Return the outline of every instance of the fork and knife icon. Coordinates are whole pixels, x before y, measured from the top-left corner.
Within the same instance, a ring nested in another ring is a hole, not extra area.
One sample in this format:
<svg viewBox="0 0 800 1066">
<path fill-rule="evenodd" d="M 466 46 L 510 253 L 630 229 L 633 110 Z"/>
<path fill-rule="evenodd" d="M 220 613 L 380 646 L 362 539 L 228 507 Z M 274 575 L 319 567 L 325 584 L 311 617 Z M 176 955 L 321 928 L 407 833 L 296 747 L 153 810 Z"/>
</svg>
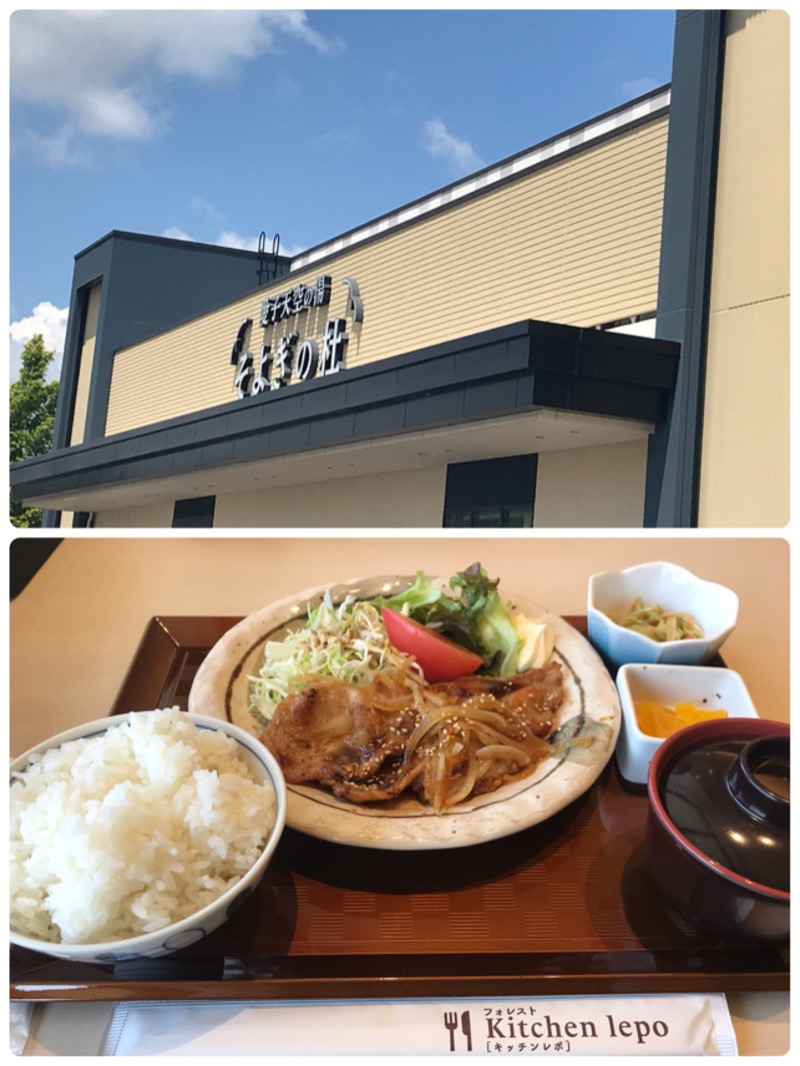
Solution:
<svg viewBox="0 0 800 1066">
<path fill-rule="evenodd" d="M 449 1033 L 450 1041 L 450 1052 L 456 1051 L 455 1040 L 455 1034 L 459 1025 L 459 1015 L 455 1012 L 443 1012 L 444 1024 Z M 460 1020 L 461 1030 L 466 1038 L 468 1051 L 472 1051 L 471 1025 L 470 1014 L 468 1010 L 461 1013 Z"/>
</svg>

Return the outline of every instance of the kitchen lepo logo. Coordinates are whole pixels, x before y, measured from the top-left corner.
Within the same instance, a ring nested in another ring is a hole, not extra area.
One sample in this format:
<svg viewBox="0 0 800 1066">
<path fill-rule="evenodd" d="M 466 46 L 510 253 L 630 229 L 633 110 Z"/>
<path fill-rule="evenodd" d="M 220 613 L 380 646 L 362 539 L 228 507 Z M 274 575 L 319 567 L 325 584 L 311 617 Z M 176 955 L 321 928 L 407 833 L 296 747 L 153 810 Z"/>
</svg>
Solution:
<svg viewBox="0 0 800 1066">
<path fill-rule="evenodd" d="M 472 1051 L 472 1041 L 471 1018 L 469 1010 L 464 1010 L 460 1015 L 454 1011 L 444 1011 L 443 1018 L 445 1027 L 448 1031 L 451 1052 L 458 1050 L 458 1046 L 468 1051 Z"/>
<path fill-rule="evenodd" d="M 634 1043 L 640 1048 L 651 1043 L 663 1043 L 670 1033 L 670 1027 L 664 1019 L 620 1018 L 614 1013 L 604 1013 L 578 1018 L 566 1016 L 561 1008 L 541 1010 L 525 1003 L 513 1006 L 488 1004 L 473 1010 L 443 1010 L 442 1020 L 451 1053 L 473 1052 L 473 1036 L 476 1044 L 475 1050 L 481 1054 L 565 1053 L 578 1052 L 593 1040 L 609 1048 L 618 1042 L 628 1044 Z"/>
<path fill-rule="evenodd" d="M 346 316 L 329 318 L 325 323 L 321 340 L 308 336 L 301 339 L 299 323 L 312 309 L 330 306 L 332 278 L 321 274 L 313 285 L 299 284 L 279 294 L 267 297 L 261 305 L 260 324 L 265 330 L 282 322 L 292 326 L 277 340 L 277 350 L 273 352 L 271 344 L 262 343 L 258 365 L 249 347 L 252 342 L 253 318 L 246 317 L 239 327 L 230 353 L 230 363 L 236 367 L 234 382 L 238 397 L 243 398 L 281 389 L 289 385 L 293 379 L 298 382 L 334 374 L 345 366 L 346 347 L 349 340 L 347 315 L 355 325 L 363 323 L 363 304 L 356 280 L 349 277 L 342 279 L 348 290 Z"/>
</svg>

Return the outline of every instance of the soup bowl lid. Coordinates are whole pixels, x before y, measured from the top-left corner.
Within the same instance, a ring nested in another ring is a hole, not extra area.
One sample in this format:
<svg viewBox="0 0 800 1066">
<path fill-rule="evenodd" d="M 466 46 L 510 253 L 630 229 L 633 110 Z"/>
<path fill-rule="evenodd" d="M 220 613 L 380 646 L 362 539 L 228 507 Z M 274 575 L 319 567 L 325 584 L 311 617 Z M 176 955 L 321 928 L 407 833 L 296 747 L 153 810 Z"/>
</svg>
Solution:
<svg viewBox="0 0 800 1066">
<path fill-rule="evenodd" d="M 672 736 L 659 749 L 650 766 L 648 789 L 652 808 L 670 835 L 702 862 L 731 879 L 743 880 L 764 894 L 789 897 L 790 848 L 790 749 L 788 727 L 780 723 L 756 719 L 732 721 L 719 720 L 686 727 Z"/>
</svg>

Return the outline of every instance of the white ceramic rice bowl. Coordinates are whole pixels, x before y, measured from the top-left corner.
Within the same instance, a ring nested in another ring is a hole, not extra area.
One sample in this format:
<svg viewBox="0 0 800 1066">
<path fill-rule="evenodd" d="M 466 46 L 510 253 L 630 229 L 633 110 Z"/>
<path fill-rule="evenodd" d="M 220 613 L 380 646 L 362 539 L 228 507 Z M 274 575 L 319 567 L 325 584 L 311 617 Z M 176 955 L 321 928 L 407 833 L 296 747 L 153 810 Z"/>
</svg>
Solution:
<svg viewBox="0 0 800 1066">
<path fill-rule="evenodd" d="M 219 731 L 234 739 L 239 746 L 238 754 L 246 763 L 258 781 L 270 780 L 275 796 L 275 821 L 255 864 L 234 884 L 213 901 L 191 915 L 156 931 L 118 940 L 86 944 L 60 943 L 38 939 L 10 930 L 11 945 L 63 959 L 88 963 L 111 964 L 142 958 L 155 958 L 170 954 L 197 942 L 220 926 L 243 905 L 263 878 L 283 832 L 286 815 L 286 785 L 281 771 L 273 755 L 255 738 L 236 725 L 201 715 L 187 714 L 188 718 L 199 728 Z M 9 768 L 12 774 L 24 770 L 33 754 L 58 747 L 69 741 L 87 738 L 123 724 L 128 716 L 120 715 L 90 722 L 63 732 L 35 746 L 12 761 Z M 135 715 L 151 713 L 143 710 Z"/>
<path fill-rule="evenodd" d="M 593 646 L 613 665 L 618 666 L 628 663 L 658 663 L 688 665 L 702 665 L 712 658 L 734 630 L 738 617 L 739 599 L 733 591 L 719 584 L 703 580 L 684 568 L 667 562 L 652 562 L 637 565 L 619 572 L 603 572 L 592 575 L 589 581 L 587 608 L 588 637 Z M 637 596 L 646 604 L 659 604 L 666 610 L 687 612 L 703 629 L 704 637 L 661 642 L 613 622 L 609 614 L 624 614 Z"/>
</svg>

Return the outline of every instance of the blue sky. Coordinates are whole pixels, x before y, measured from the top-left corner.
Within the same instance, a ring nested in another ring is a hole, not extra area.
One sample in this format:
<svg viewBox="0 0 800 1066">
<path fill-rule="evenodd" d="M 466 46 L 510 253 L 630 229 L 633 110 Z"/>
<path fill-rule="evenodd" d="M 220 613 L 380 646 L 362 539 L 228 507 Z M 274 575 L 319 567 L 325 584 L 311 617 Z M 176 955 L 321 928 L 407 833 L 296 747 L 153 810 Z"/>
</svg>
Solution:
<svg viewBox="0 0 800 1066">
<path fill-rule="evenodd" d="M 669 9 L 567 10 L 246 10 L 19 10 L 10 20 L 10 339 L 12 379 L 24 340 L 39 331 L 60 356 L 75 254 L 113 229 L 255 248 L 260 231 L 280 236 L 282 251 L 291 254 L 327 239 L 670 81 L 675 12 Z"/>
</svg>

